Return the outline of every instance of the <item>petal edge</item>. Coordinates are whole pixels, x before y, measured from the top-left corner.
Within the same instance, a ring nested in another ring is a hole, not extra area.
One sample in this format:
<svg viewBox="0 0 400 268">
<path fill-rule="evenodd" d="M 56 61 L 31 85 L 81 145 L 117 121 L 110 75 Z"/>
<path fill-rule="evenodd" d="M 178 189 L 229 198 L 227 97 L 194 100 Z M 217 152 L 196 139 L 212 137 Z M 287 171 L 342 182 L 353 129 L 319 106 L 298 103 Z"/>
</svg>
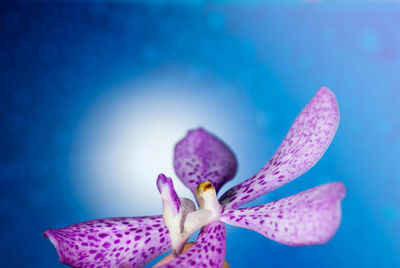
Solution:
<svg viewBox="0 0 400 268">
<path fill-rule="evenodd" d="M 170 248 L 170 239 L 168 234 L 168 230 L 164 224 L 161 216 L 151 216 L 147 217 L 127 218 L 112 218 L 88 221 L 76 224 L 63 228 L 46 230 L 44 234 L 55 247 L 62 263 L 75 267 L 121 267 L 125 266 L 134 267 L 141 267 L 156 257 Z"/>
<path fill-rule="evenodd" d="M 221 220 L 226 223 L 244 228 L 253 230 L 277 242 L 292 246 L 316 245 L 326 243 L 333 237 L 340 225 L 341 219 L 341 202 L 345 196 L 346 192 L 344 184 L 340 182 L 333 182 L 327 184 L 321 185 L 291 196 L 262 205 L 249 208 L 239 209 L 231 209 L 225 210 L 221 216 Z"/>
<path fill-rule="evenodd" d="M 215 136 L 201 128 L 189 131 L 185 137 L 176 144 L 174 151 L 174 166 L 176 174 L 180 179 L 192 192 L 194 195 L 196 186 L 205 181 L 210 181 L 213 185 L 217 192 L 225 183 L 233 178 L 237 170 L 237 164 L 236 157 L 226 144 L 225 144 Z"/>
<path fill-rule="evenodd" d="M 321 87 L 309 103 L 303 109 L 296 118 L 282 142 L 277 150 L 265 166 L 253 176 L 228 190 L 220 199 L 220 203 L 230 208 L 236 208 L 278 188 L 303 174 L 318 162 L 329 146 L 336 132 L 340 118 L 339 109 L 335 95 L 327 87 Z"/>
</svg>

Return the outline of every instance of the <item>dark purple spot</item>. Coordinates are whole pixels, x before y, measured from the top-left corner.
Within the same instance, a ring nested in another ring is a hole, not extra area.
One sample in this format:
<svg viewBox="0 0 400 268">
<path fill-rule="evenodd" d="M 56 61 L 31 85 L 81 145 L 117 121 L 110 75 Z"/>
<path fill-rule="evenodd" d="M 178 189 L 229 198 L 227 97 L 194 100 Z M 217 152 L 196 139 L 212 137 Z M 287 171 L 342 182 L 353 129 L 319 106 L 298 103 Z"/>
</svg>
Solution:
<svg viewBox="0 0 400 268">
<path fill-rule="evenodd" d="M 102 233 L 100 234 L 99 235 L 100 238 L 103 238 L 109 235 L 105 233 Z"/>
<path fill-rule="evenodd" d="M 96 260 L 104 256 L 100 253 L 99 253 L 93 258 Z"/>
</svg>

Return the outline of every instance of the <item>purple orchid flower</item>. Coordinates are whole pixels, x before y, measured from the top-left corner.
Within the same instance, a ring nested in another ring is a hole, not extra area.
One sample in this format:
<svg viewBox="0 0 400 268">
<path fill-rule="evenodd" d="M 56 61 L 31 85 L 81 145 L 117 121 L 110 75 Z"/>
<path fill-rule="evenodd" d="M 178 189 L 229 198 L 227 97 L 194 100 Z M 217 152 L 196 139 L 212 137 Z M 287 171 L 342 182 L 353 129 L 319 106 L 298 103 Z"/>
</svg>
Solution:
<svg viewBox="0 0 400 268">
<path fill-rule="evenodd" d="M 288 245 L 297 246 L 323 244 L 330 240 L 340 225 L 341 217 L 341 201 L 345 195 L 345 186 L 340 182 L 334 182 L 318 186 L 297 194 L 259 206 L 237 209 L 238 207 L 263 195 L 291 181 L 309 170 L 322 156 L 331 142 L 336 131 L 340 117 L 336 98 L 329 89 L 322 87 L 297 117 L 279 148 L 265 166 L 253 176 L 230 189 L 218 199 L 217 192 L 225 183 L 233 178 L 237 169 L 236 158 L 227 146 L 217 138 L 200 128 L 189 132 L 175 147 L 174 162 L 175 171 L 180 179 L 195 195 L 199 208 L 189 199 L 179 197 L 175 191 L 171 179 L 160 173 L 157 181 L 157 186 L 162 198 L 164 215 L 144 217 L 110 218 L 83 222 L 63 228 L 46 230 L 45 234 L 55 246 L 62 263 L 75 267 L 141 267 L 170 248 L 176 258 L 160 267 L 222 267 L 226 251 L 226 240 L 225 223 L 253 230 L 275 241 Z M 195 243 L 190 249 L 182 254 L 182 250 L 190 235 L 201 227 L 201 231 Z"/>
</svg>

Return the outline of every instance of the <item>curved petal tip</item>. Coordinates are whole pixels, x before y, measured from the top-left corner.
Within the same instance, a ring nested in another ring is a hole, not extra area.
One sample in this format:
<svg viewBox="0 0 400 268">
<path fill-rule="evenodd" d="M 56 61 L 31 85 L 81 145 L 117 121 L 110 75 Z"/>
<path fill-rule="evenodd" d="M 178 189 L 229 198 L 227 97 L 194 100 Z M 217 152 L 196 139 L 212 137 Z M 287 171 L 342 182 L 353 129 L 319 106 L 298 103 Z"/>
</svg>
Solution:
<svg viewBox="0 0 400 268">
<path fill-rule="evenodd" d="M 174 167 L 177 175 L 182 182 L 194 193 L 195 193 L 196 186 L 205 181 L 210 181 L 217 191 L 228 181 L 232 179 L 236 173 L 237 169 L 237 163 L 236 158 L 228 146 L 219 139 L 202 128 L 198 128 L 189 131 L 185 137 L 176 144 L 174 152 Z"/>
<path fill-rule="evenodd" d="M 59 257 L 59 261 L 63 263 L 63 259 L 62 250 L 60 250 L 60 246 L 59 241 L 58 241 L 56 236 L 53 234 L 51 229 L 44 231 L 43 236 L 44 238 L 48 238 L 55 248 L 57 253 Z"/>
<path fill-rule="evenodd" d="M 275 241 L 292 246 L 318 245 L 327 243 L 334 236 L 340 225 L 342 213 L 341 202 L 345 196 L 346 192 L 344 184 L 340 182 L 334 182 L 318 186 L 297 194 L 259 206 L 235 210 L 229 209 L 224 211 L 221 216 L 221 220 L 229 224 L 253 230 Z"/>
<path fill-rule="evenodd" d="M 221 204 L 232 208 L 236 208 L 265 194 L 270 192 L 302 175 L 318 162 L 329 146 L 336 132 L 340 118 L 339 107 L 335 96 L 329 88 L 321 87 L 310 101 L 302 110 L 298 115 L 289 130 L 278 149 L 265 166 L 253 176 L 249 179 L 231 188 L 220 198 Z"/>
</svg>

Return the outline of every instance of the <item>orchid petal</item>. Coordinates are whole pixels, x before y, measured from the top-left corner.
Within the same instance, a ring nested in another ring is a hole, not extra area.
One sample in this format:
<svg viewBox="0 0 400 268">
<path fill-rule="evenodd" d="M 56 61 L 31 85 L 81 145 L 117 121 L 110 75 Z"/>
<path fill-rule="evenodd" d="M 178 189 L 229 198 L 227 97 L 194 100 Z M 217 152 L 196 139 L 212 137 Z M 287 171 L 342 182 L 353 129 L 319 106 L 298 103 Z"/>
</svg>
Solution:
<svg viewBox="0 0 400 268">
<path fill-rule="evenodd" d="M 188 215 L 195 211 L 195 204 L 190 199 L 184 198 L 180 199 L 175 190 L 171 178 L 166 177 L 164 174 L 159 174 L 157 181 L 157 186 L 162 198 L 163 206 L 163 217 L 165 226 L 168 228 L 170 237 L 172 250 L 174 255 L 177 255 L 181 252 L 185 245 L 187 240 L 191 234 L 182 235 L 182 230 L 184 226 L 185 221 Z"/>
<path fill-rule="evenodd" d="M 160 174 L 157 179 L 157 187 L 162 197 L 163 204 L 164 210 L 167 206 L 171 211 L 174 217 L 175 216 L 180 212 L 180 210 L 181 204 L 180 199 L 176 192 L 174 188 L 173 183 L 171 178 L 167 177 L 163 174 Z"/>
<path fill-rule="evenodd" d="M 43 234 L 48 237 L 55 247 L 62 263 L 75 267 L 142 267 L 147 263 L 164 252 L 170 249 L 170 240 L 167 227 L 164 225 L 162 216 L 152 216 L 148 217 L 124 218 L 111 218 L 88 221 L 76 224 L 63 228 L 48 230 Z"/>
<path fill-rule="evenodd" d="M 217 192 L 225 183 L 233 178 L 237 170 L 237 162 L 235 157 L 231 150 L 221 141 L 216 137 L 200 128 L 195 130 L 189 131 L 185 138 L 180 141 L 175 147 L 174 156 L 174 166 L 177 175 L 184 184 L 194 193 L 195 193 L 196 186 L 205 181 L 210 181 L 216 190 Z"/>
<path fill-rule="evenodd" d="M 286 136 L 276 152 L 265 166 L 252 177 L 228 190 L 220 199 L 220 203 L 228 208 L 236 208 L 261 196 L 291 181 L 304 173 L 312 167 L 322 156 L 330 144 L 337 129 L 340 116 L 337 102 L 335 96 L 328 88 L 321 87 L 313 98 L 300 113 L 295 120 Z"/>
<path fill-rule="evenodd" d="M 235 210 L 225 210 L 221 216 L 221 221 L 233 225 L 256 231 L 265 236 L 271 239 L 284 244 L 293 246 L 297 246 L 321 244 L 328 242 L 336 232 L 340 224 L 341 218 L 341 201 L 345 195 L 345 186 L 340 182 L 334 182 L 315 187 L 303 192 L 275 201 L 259 206 Z"/>
<path fill-rule="evenodd" d="M 226 236 L 225 225 L 220 221 L 214 221 L 207 225 L 201 230 L 199 235 L 194 245 L 188 250 L 173 260 L 164 265 L 158 267 L 167 268 L 175 268 L 198 267 L 212 268 L 214 267 L 219 268 L 223 266 L 226 250 Z"/>
</svg>

